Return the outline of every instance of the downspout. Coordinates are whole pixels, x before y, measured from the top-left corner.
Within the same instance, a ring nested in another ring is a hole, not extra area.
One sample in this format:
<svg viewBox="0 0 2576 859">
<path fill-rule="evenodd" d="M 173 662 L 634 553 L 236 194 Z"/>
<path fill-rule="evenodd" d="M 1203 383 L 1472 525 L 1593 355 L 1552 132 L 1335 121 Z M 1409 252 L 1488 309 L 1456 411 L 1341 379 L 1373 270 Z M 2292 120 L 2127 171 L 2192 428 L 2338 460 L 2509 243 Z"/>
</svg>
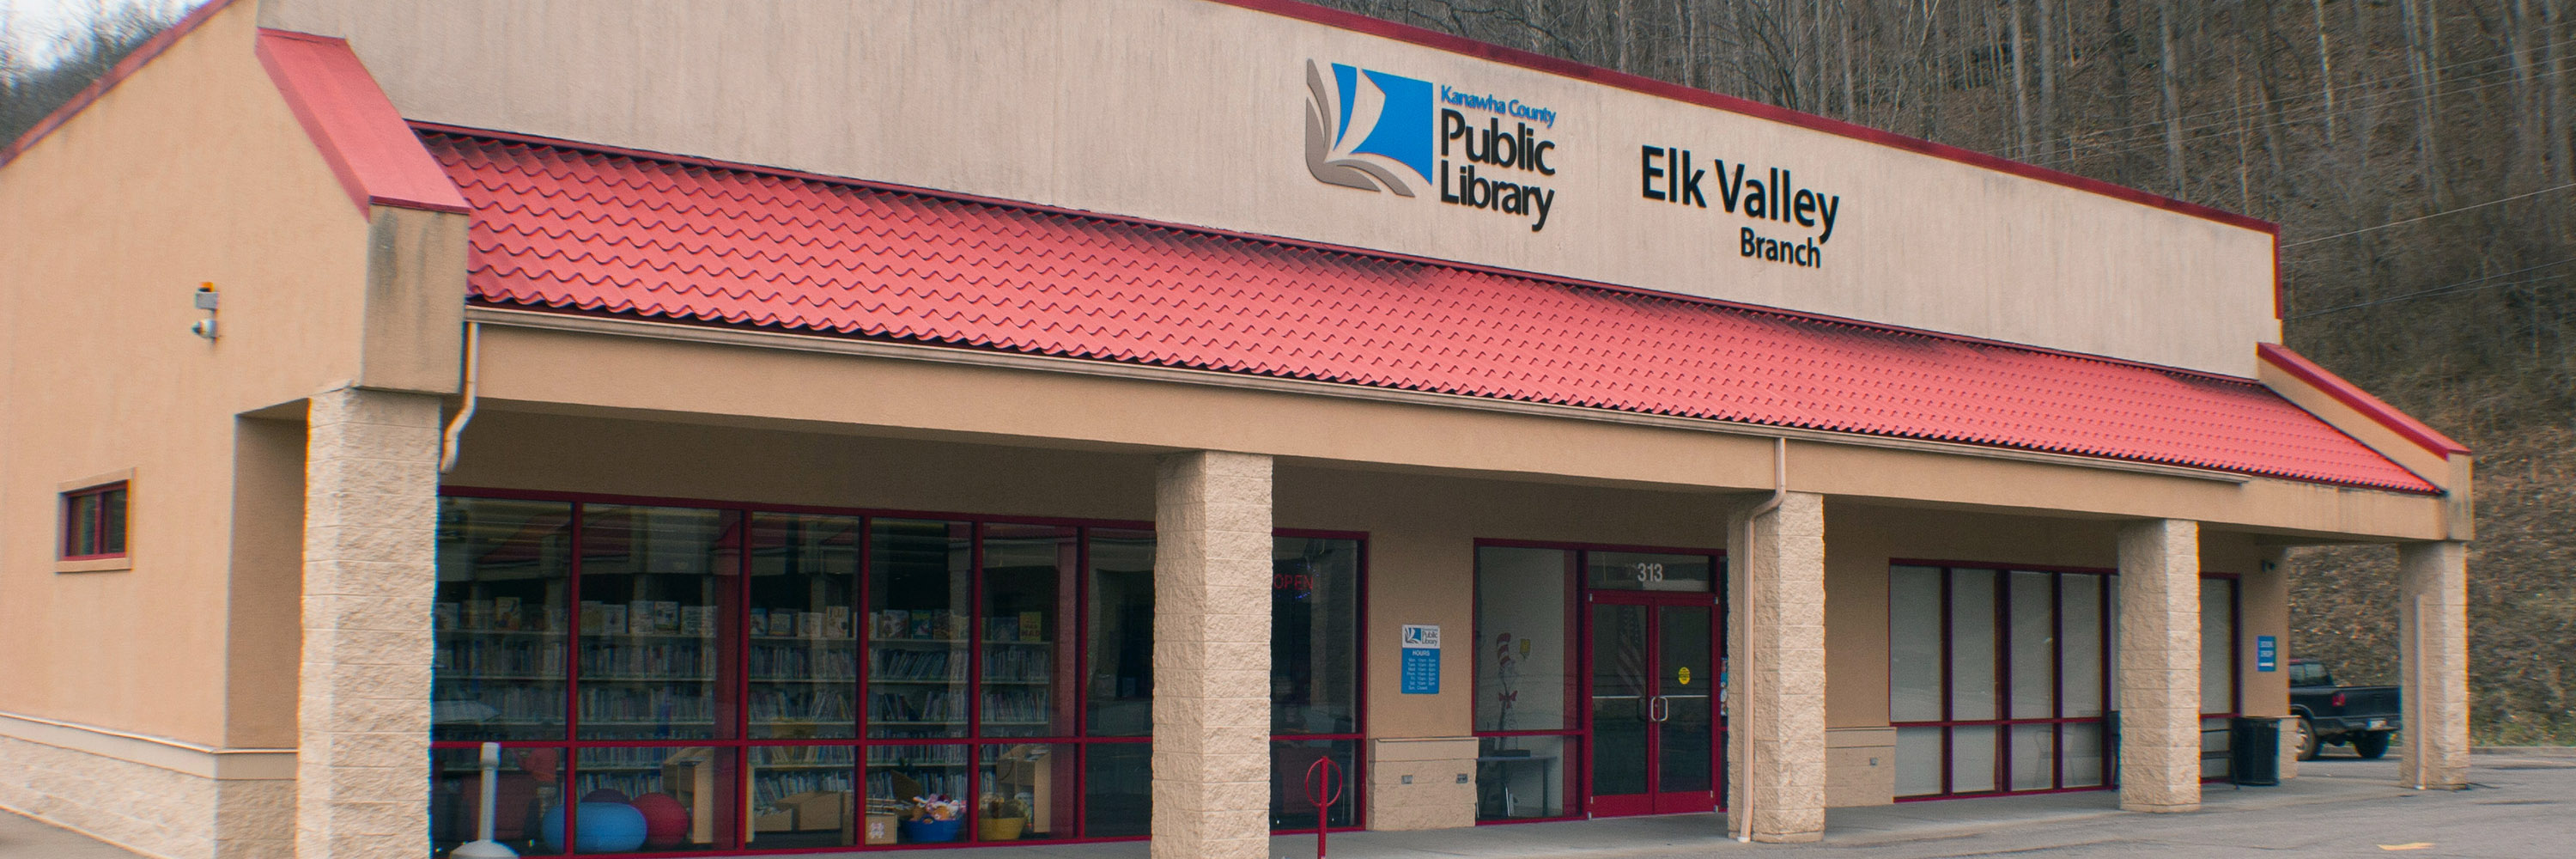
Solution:
<svg viewBox="0 0 2576 859">
<path fill-rule="evenodd" d="M 461 434 L 476 413 L 477 405 L 479 366 L 479 322 L 468 322 L 466 329 L 463 359 L 462 404 L 459 412 L 451 419 L 444 433 L 438 471 L 441 475 L 450 472 L 455 465 L 460 451 Z"/>
<path fill-rule="evenodd" d="M 1743 573 L 1744 593 L 1738 598 L 1749 599 L 1753 589 L 1752 550 L 1756 519 L 1781 507 L 1786 495 L 1786 437 L 1777 437 L 1775 441 L 1774 464 L 1774 490 L 1771 497 L 1755 507 L 1746 517 L 1739 545 L 1742 549 L 1738 562 Z M 1739 688 L 1735 700 L 1749 702 L 1746 709 L 1745 742 L 1746 781 L 1750 781 L 1754 775 L 1759 733 L 1751 718 L 1756 709 L 1749 705 L 1752 670 L 1752 622 L 1757 612 L 1747 610 L 1744 614 L 1745 639 L 1748 643 L 1744 653 L 1733 655 L 1742 665 L 1729 671 Z M 1752 793 L 1748 788 L 1740 788 L 1739 803 L 1742 807 L 1735 839 L 1740 843 L 1750 843 L 1753 816 Z"/>
</svg>

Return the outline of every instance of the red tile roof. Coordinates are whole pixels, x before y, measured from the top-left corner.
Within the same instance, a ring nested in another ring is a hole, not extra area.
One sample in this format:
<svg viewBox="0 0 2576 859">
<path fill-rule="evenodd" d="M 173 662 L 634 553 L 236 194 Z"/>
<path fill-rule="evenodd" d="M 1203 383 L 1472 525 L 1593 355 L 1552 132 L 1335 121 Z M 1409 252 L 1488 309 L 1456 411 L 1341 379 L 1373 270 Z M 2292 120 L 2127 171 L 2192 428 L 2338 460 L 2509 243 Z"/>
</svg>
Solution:
<svg viewBox="0 0 2576 859">
<path fill-rule="evenodd" d="M 469 280 L 476 301 L 1260 375 L 2082 455 L 2418 493 L 2436 488 L 2253 381 L 1656 294 L 750 168 L 432 132 L 423 138 L 474 207 Z"/>
<path fill-rule="evenodd" d="M 419 141 L 344 39 L 262 28 L 254 52 L 304 129 L 363 214 L 371 204 L 449 212 L 469 211 L 452 183 L 424 153 Z"/>
</svg>

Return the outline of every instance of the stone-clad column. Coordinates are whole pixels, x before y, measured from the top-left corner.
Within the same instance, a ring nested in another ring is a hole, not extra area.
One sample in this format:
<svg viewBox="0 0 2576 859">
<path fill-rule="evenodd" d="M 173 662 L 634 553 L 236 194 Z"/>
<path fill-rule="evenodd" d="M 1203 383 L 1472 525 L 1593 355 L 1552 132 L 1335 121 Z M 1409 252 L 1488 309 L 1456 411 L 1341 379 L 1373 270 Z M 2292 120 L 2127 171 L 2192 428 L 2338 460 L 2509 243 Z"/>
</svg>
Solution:
<svg viewBox="0 0 2576 859">
<path fill-rule="evenodd" d="M 1165 456 L 1157 465 L 1151 855 L 1157 859 L 1263 859 L 1268 849 L 1272 511 L 1272 464 L 1267 456 L 1218 452 L 1191 452 Z"/>
<path fill-rule="evenodd" d="M 306 859 L 420 855 L 428 838 L 428 748 L 432 663 L 431 612 L 436 578 L 434 538 L 441 402 L 432 396 L 343 389 L 316 395 L 310 401 L 307 443 L 299 723 L 296 794 L 297 855 Z"/>
<path fill-rule="evenodd" d="M 2400 784 L 2442 789 L 2464 789 L 2469 764 L 2466 623 L 2465 545 L 2460 542 L 2426 542 L 2400 546 L 2399 596 L 2402 706 Z"/>
<path fill-rule="evenodd" d="M 1819 840 L 1824 830 L 1826 777 L 1823 495 L 1790 492 L 1776 509 L 1750 520 L 1750 543 L 1736 547 L 1729 565 L 1730 724 L 1727 771 L 1730 831 L 1739 831 L 1749 807 L 1753 839 L 1766 842 L 1809 842 Z M 1731 533 L 1741 538 L 1747 533 L 1745 513 L 1733 516 Z"/>
<path fill-rule="evenodd" d="M 2200 802 L 2200 616 L 2198 523 L 2184 520 L 2157 520 L 2127 524 L 2119 533 L 2119 649 L 2116 667 L 2119 696 L 2119 772 L 2122 809 L 2133 811 L 2167 812 L 2196 810 Z"/>
</svg>

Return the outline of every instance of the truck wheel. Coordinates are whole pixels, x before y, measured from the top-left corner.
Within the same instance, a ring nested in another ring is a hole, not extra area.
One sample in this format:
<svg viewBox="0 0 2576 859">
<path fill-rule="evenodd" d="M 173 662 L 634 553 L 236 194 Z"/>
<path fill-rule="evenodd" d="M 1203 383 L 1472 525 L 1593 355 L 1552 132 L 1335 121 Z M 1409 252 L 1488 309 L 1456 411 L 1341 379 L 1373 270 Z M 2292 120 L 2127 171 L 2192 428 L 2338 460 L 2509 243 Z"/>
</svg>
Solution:
<svg viewBox="0 0 2576 859">
<path fill-rule="evenodd" d="M 2321 752 L 2322 744 L 2309 718 L 2302 716 L 2297 718 L 2297 750 L 2296 759 L 2300 761 L 2311 761 L 2317 759 Z"/>
<path fill-rule="evenodd" d="M 2369 732 L 2353 735 L 2352 744 L 2357 754 L 2363 759 L 2380 759 L 2386 752 L 2390 744 L 2390 734 L 2386 732 Z"/>
</svg>

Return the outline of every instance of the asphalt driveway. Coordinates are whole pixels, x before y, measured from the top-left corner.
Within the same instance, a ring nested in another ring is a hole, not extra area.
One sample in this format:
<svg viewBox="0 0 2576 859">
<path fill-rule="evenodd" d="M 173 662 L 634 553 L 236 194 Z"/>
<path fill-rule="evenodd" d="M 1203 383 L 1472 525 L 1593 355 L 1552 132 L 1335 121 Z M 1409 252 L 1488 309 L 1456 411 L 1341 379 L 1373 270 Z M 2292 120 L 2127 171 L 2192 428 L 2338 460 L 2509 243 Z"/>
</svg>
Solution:
<svg viewBox="0 0 2576 859">
<path fill-rule="evenodd" d="M 2344 753 L 2301 764 L 2301 777 L 2272 788 L 2210 787 L 2201 812 L 2169 816 L 2117 812 L 2116 794 L 2101 792 L 1917 803 L 1831 811 L 1824 841 L 1807 845 L 1741 845 L 1726 837 L 1721 816 L 1697 815 L 1485 827 L 1425 832 L 1350 833 L 1333 837 L 1329 854 L 1337 859 L 1450 859 L 1454 857 L 1513 857 L 1517 859 L 1668 859 L 1733 855 L 1923 859 L 2007 855 L 2045 859 L 2112 857 L 2328 857 L 2335 856 L 2478 857 L 2485 859 L 2576 857 L 2576 749 L 2484 750 L 2474 759 L 2472 790 L 2419 792 L 2395 786 L 2395 760 L 2364 761 Z M 0 858 L 131 859 L 137 854 L 29 819 L 0 811 Z M 1146 845 L 1131 843 L 1016 847 L 953 854 L 970 859 L 1141 859 Z M 1282 859 L 1314 856 L 1312 836 L 1275 837 L 1271 853 Z"/>
</svg>

